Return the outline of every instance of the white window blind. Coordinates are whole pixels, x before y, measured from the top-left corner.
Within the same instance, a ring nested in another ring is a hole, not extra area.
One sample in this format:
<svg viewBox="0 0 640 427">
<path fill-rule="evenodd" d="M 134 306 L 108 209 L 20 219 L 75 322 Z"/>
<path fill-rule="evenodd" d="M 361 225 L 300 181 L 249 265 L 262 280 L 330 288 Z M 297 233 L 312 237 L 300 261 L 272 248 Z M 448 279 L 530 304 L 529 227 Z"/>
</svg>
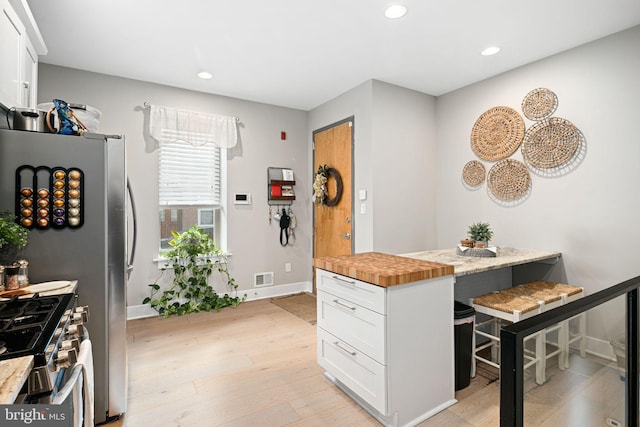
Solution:
<svg viewBox="0 0 640 427">
<path fill-rule="evenodd" d="M 159 200 L 160 206 L 188 206 L 205 205 L 219 208 L 221 201 L 221 157 L 219 148 L 210 143 L 195 146 L 184 141 L 198 139 L 198 135 L 180 135 L 175 131 L 165 131 L 173 133 L 172 138 L 175 142 L 159 144 Z"/>
</svg>

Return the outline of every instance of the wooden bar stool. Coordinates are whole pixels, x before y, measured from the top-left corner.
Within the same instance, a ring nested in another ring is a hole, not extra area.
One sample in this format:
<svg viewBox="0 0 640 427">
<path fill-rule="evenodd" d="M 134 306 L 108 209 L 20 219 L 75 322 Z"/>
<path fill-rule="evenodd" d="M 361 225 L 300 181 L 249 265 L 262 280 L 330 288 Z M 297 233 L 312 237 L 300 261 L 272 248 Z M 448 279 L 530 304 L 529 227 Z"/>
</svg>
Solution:
<svg viewBox="0 0 640 427">
<path fill-rule="evenodd" d="M 559 368 L 563 371 L 566 358 L 567 345 L 564 330 L 564 324 L 561 322 L 544 330 L 541 336 L 542 343 L 538 351 L 540 351 L 541 374 L 542 382 L 546 381 L 546 365 L 548 359 L 557 356 Z M 562 305 L 563 301 L 561 294 L 543 289 L 522 286 L 518 286 L 501 290 L 500 293 L 516 296 L 536 302 L 541 305 L 540 312 L 544 312 Z M 556 342 L 549 338 L 549 334 L 557 332 L 557 337 Z M 547 344 L 554 346 L 555 350 L 548 351 Z"/>
<path fill-rule="evenodd" d="M 564 369 L 569 367 L 569 350 L 572 343 L 578 342 L 578 350 L 581 357 L 586 357 L 586 313 L 582 313 L 561 323 L 561 328 L 562 340 L 565 347 L 564 355 L 564 359 L 559 369 Z M 584 296 L 584 288 L 577 286 L 545 281 L 535 281 L 518 286 L 529 290 L 550 292 L 559 295 L 562 299 L 563 304 L 574 301 Z M 577 322 L 576 333 L 571 332 L 571 321 Z"/>
<path fill-rule="evenodd" d="M 475 376 L 477 360 L 499 369 L 500 326 L 502 322 L 514 323 L 536 315 L 541 312 L 541 305 L 537 302 L 511 294 L 501 292 L 494 292 L 469 299 L 470 304 L 477 312 L 490 316 L 489 320 L 475 323 L 472 344 L 473 357 L 472 362 L 472 376 Z M 536 365 L 536 382 L 540 384 L 544 383 L 544 367 L 542 362 L 544 339 L 541 333 L 536 333 L 526 339 L 535 339 L 535 351 L 531 354 L 525 353 L 525 369 L 533 365 Z M 491 361 L 477 353 L 489 347 L 491 348 Z M 476 347 L 476 335 L 488 338 L 487 342 Z M 483 328 L 487 325 L 492 326 L 491 332 L 487 332 Z"/>
</svg>

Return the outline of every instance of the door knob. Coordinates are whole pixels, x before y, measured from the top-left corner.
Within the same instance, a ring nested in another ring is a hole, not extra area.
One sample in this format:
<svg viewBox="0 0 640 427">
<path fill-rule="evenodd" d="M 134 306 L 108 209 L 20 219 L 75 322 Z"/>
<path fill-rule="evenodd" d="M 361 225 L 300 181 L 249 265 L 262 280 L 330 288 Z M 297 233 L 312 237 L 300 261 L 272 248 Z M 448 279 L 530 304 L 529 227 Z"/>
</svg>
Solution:
<svg viewBox="0 0 640 427">
<path fill-rule="evenodd" d="M 340 237 L 342 237 L 348 240 L 349 239 L 351 238 L 351 234 L 349 232 L 345 233 L 345 234 Z"/>
</svg>

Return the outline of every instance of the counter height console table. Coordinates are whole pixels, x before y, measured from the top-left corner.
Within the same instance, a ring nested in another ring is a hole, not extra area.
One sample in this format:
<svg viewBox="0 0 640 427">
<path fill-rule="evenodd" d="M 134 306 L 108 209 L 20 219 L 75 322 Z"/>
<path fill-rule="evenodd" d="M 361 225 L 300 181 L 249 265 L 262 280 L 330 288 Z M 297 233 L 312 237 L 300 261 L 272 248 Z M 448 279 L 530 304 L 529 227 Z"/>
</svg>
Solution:
<svg viewBox="0 0 640 427">
<path fill-rule="evenodd" d="M 429 261 L 372 252 L 360 254 L 315 259 L 317 295 L 317 346 L 318 362 L 326 371 L 325 376 L 340 388 L 384 425 L 395 426 L 415 425 L 455 403 L 454 386 L 453 287 L 453 266 Z"/>
<path fill-rule="evenodd" d="M 401 256 L 419 260 L 441 263 L 454 266 L 454 275 L 455 279 L 454 294 L 456 300 L 467 304 L 470 298 L 516 285 L 521 283 L 513 283 L 513 267 L 524 266 L 528 264 L 545 264 L 549 266 L 557 263 L 561 257 L 560 252 L 504 247 L 497 247 L 497 257 L 479 257 L 458 255 L 455 248 L 425 251 L 403 254 Z M 538 272 L 535 277 L 522 281 L 542 280 Z"/>
</svg>

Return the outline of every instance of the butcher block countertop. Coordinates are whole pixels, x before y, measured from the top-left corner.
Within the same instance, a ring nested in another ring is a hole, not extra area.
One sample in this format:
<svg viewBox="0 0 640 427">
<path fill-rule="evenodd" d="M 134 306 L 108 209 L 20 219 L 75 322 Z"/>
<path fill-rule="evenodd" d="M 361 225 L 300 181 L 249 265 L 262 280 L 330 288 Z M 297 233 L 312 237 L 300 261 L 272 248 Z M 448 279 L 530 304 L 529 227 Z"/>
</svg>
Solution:
<svg viewBox="0 0 640 427">
<path fill-rule="evenodd" d="M 458 255 L 455 248 L 417 252 L 413 253 L 403 254 L 401 256 L 419 260 L 438 262 L 454 265 L 455 269 L 454 276 L 461 276 L 534 262 L 553 263 L 557 262 L 561 256 L 560 252 L 504 247 L 498 247 L 496 257 L 478 257 Z"/>
<path fill-rule="evenodd" d="M 33 366 L 34 360 L 33 356 L 23 356 L 25 357 L 14 358 L 0 361 L 0 404 L 13 404 L 28 376 Z"/>
<path fill-rule="evenodd" d="M 313 263 L 314 267 L 383 287 L 387 287 L 412 282 L 437 278 L 455 274 L 453 265 L 449 265 L 437 262 L 422 260 L 376 252 L 367 252 L 358 254 L 315 258 Z"/>
</svg>

